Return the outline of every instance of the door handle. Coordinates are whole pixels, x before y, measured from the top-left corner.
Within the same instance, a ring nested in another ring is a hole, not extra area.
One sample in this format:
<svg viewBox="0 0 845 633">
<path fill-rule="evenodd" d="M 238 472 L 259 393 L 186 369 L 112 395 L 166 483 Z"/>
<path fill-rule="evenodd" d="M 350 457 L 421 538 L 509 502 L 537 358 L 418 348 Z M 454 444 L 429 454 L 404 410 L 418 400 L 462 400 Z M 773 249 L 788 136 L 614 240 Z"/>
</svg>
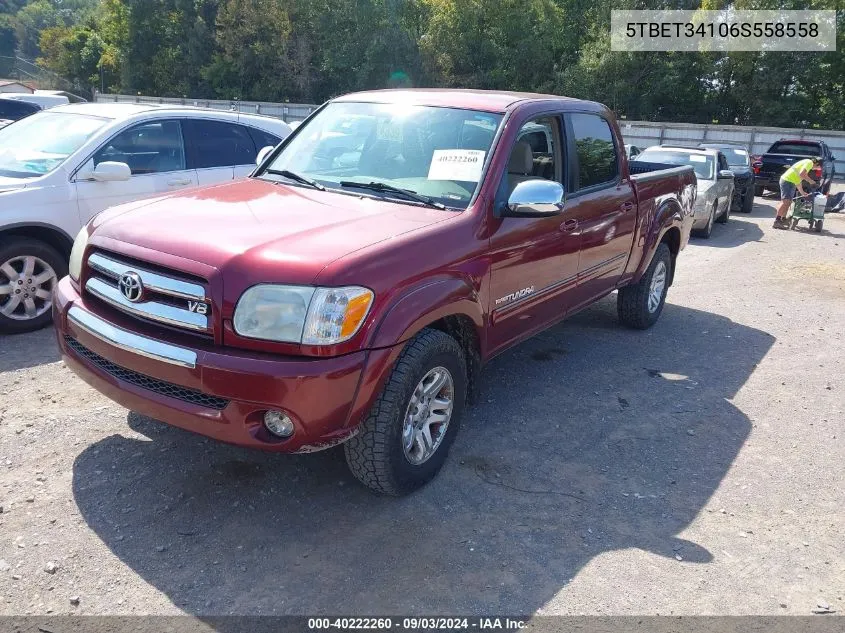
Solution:
<svg viewBox="0 0 845 633">
<path fill-rule="evenodd" d="M 633 210 L 634 208 L 634 203 L 629 201 L 624 203 L 621 206 L 621 210 L 624 212 L 629 212 Z"/>
<path fill-rule="evenodd" d="M 565 232 L 570 232 L 576 229 L 578 225 L 578 220 L 573 218 L 567 220 L 560 225 L 560 231 Z"/>
<path fill-rule="evenodd" d="M 177 178 L 175 179 L 171 179 L 166 183 L 170 186 L 182 186 L 191 184 L 191 179 L 187 178 Z"/>
</svg>

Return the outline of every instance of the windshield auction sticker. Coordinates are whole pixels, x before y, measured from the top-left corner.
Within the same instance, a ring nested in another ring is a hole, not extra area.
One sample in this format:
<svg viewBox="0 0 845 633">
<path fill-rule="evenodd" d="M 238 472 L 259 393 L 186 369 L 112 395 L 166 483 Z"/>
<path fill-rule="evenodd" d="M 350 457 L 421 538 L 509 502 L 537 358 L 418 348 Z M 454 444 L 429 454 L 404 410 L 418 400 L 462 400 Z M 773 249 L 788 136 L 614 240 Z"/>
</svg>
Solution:
<svg viewBox="0 0 845 633">
<path fill-rule="evenodd" d="M 478 182 L 481 177 L 486 152 L 481 150 L 447 149 L 434 151 L 427 179 L 432 180 L 449 180 L 461 182 Z"/>
<path fill-rule="evenodd" d="M 624 52 L 657 51 L 704 52 L 708 51 L 823 52 L 836 50 L 836 10 L 745 10 L 725 9 L 688 11 L 676 10 L 613 10 L 611 18 L 611 50 Z"/>
</svg>

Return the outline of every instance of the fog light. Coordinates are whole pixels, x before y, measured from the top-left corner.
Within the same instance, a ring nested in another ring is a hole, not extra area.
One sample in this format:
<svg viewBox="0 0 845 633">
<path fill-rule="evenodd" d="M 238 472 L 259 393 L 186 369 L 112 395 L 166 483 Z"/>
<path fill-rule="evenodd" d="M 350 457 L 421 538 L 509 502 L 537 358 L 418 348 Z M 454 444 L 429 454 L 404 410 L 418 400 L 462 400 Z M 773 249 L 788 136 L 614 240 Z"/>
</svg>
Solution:
<svg viewBox="0 0 845 633">
<path fill-rule="evenodd" d="M 282 438 L 287 438 L 293 435 L 295 428 L 293 423 L 288 415 L 281 411 L 271 410 L 264 413 L 264 424 L 270 433 Z"/>
</svg>

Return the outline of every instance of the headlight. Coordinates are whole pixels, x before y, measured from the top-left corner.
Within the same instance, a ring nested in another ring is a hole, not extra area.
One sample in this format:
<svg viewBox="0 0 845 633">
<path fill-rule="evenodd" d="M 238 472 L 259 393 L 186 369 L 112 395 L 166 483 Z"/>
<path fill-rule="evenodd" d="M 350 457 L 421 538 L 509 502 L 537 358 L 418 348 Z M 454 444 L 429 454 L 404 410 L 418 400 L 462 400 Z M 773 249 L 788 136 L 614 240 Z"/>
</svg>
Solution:
<svg viewBox="0 0 845 633">
<path fill-rule="evenodd" d="M 78 281 L 81 275 L 81 271 L 83 262 L 83 258 L 89 239 L 89 235 L 87 227 L 83 227 L 79 232 L 74 242 L 69 260 L 69 274 L 73 280 Z"/>
<path fill-rule="evenodd" d="M 314 345 L 329 345 L 346 341 L 357 332 L 367 315 L 373 300 L 373 292 L 363 287 L 323 288 L 261 284 L 248 289 L 239 299 L 234 316 L 234 329 L 241 336 L 266 340 Z"/>
</svg>

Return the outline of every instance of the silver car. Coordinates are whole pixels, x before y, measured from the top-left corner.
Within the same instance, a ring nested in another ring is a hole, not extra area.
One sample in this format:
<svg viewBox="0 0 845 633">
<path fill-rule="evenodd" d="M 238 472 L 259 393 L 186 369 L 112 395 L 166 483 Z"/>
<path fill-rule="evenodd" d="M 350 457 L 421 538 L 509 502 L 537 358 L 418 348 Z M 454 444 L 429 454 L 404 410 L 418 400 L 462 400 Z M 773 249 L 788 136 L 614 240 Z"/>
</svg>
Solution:
<svg viewBox="0 0 845 633">
<path fill-rule="evenodd" d="M 730 208 L 734 190 L 734 175 L 729 169 L 725 156 L 717 149 L 694 148 L 662 145 L 646 148 L 634 160 L 677 165 L 688 165 L 693 167 L 697 178 L 697 194 L 694 210 L 693 232 L 700 237 L 709 238 L 715 222 L 726 223 L 730 216 Z"/>
</svg>

